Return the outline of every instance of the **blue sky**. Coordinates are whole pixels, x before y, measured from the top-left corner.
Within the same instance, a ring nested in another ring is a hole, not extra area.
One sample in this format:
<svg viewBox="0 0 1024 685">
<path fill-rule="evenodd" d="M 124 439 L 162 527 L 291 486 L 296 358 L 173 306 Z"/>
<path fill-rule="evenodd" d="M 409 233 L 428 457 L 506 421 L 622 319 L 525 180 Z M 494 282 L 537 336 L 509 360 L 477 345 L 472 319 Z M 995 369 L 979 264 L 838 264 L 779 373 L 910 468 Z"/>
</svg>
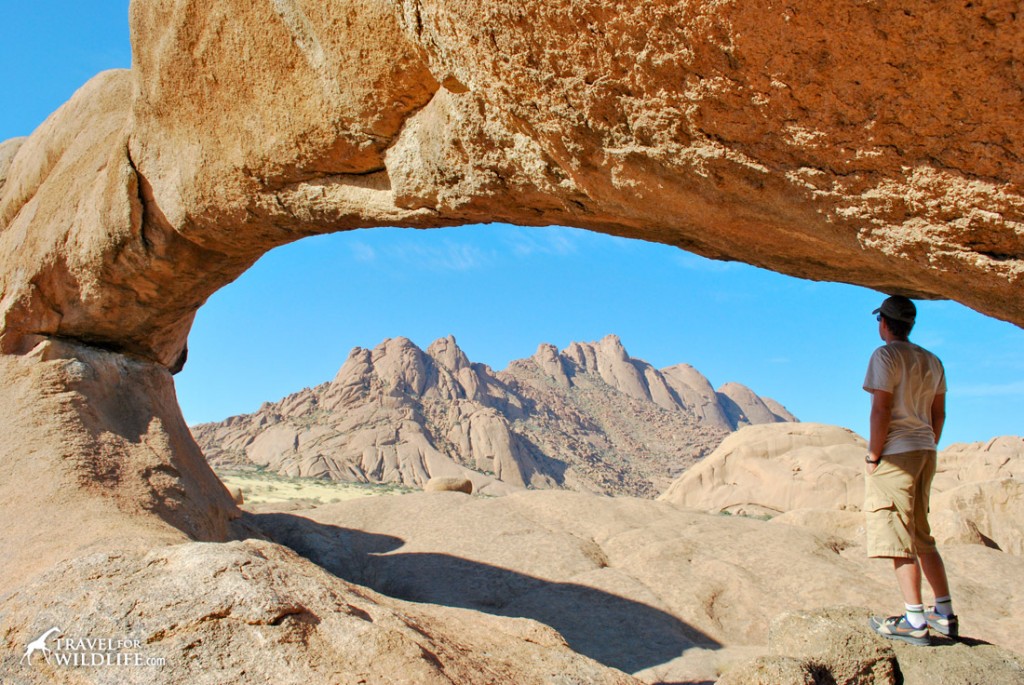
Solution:
<svg viewBox="0 0 1024 685">
<path fill-rule="evenodd" d="M 669 247 L 559 227 L 539 229 L 492 225 L 438 230 L 372 229 L 307 239 L 269 253 L 237 281 L 214 295 L 199 313 L 190 340 L 190 363 L 175 379 L 185 417 L 191 424 L 255 410 L 261 403 L 331 379 L 353 346 L 373 347 L 386 337 L 406 336 L 421 346 L 452 333 L 471 359 L 501 370 L 510 360 L 531 355 L 542 341 L 563 347 L 573 340 L 590 341 L 615 332 L 632 355 L 660 367 L 683 362 L 693 364 L 717 386 L 735 380 L 783 403 L 802 420 L 839 424 L 866 435 L 868 396 L 860 388 L 867 359 L 879 341 L 872 311 L 885 296 L 860 287 L 798 280 L 740 264 L 712 262 Z M 0 140 L 28 134 L 92 75 L 103 69 L 130 66 L 126 2 L 59 2 L 15 3 L 3 0 L 0 30 L 0 89 L 7 105 L 0 109 Z M 920 302 L 918 325 L 911 339 L 935 351 L 945 362 L 950 385 L 949 418 L 943 445 L 1024 432 L 1024 331 L 951 302 Z"/>
</svg>

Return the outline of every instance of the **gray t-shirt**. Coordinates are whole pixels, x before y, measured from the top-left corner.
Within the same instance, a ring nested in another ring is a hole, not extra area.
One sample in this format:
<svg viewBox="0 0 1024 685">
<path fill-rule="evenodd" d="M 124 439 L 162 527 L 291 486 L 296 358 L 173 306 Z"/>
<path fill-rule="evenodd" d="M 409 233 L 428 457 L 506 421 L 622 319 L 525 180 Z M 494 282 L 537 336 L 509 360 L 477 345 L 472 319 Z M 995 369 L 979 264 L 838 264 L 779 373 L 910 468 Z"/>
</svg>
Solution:
<svg viewBox="0 0 1024 685">
<path fill-rule="evenodd" d="M 866 391 L 883 390 L 893 394 L 892 418 L 882 455 L 926 449 L 937 449 L 931 419 L 931 408 L 935 395 L 946 394 L 946 384 L 943 366 L 937 356 L 919 346 L 908 341 L 894 341 L 876 349 L 870 360 L 863 386 Z"/>
</svg>

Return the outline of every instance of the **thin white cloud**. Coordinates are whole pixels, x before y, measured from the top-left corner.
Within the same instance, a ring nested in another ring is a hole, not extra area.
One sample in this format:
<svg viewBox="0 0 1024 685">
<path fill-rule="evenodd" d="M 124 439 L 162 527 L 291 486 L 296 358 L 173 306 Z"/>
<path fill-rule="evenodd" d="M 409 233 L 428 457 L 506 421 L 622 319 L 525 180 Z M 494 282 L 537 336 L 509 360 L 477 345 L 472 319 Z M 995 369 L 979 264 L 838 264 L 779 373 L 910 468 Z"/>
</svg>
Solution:
<svg viewBox="0 0 1024 685">
<path fill-rule="evenodd" d="M 578 250 L 576 230 L 556 227 L 551 227 L 540 229 L 522 229 L 510 234 L 507 240 L 511 253 L 520 258 L 530 257 L 535 255 L 550 256 L 563 256 L 573 254 Z"/>
<path fill-rule="evenodd" d="M 941 350 L 944 346 L 946 342 L 945 338 L 941 336 L 927 333 L 924 333 L 914 339 L 914 342 L 928 349 L 935 350 Z"/>
<path fill-rule="evenodd" d="M 467 271 L 487 266 L 490 262 L 490 256 L 488 252 L 473 245 L 451 241 L 445 241 L 441 244 L 436 246 L 414 245 L 408 244 L 395 247 L 394 253 L 398 260 L 419 268 L 424 268 L 435 271 Z"/>
<path fill-rule="evenodd" d="M 996 397 L 1024 395 L 1024 380 L 1004 383 L 978 384 L 962 386 L 963 387 L 950 388 L 951 392 L 958 396 L 967 397 Z"/>
<path fill-rule="evenodd" d="M 377 256 L 376 250 L 372 246 L 360 241 L 356 241 L 351 244 L 351 249 L 354 257 L 357 261 L 366 263 L 373 262 Z"/>
</svg>

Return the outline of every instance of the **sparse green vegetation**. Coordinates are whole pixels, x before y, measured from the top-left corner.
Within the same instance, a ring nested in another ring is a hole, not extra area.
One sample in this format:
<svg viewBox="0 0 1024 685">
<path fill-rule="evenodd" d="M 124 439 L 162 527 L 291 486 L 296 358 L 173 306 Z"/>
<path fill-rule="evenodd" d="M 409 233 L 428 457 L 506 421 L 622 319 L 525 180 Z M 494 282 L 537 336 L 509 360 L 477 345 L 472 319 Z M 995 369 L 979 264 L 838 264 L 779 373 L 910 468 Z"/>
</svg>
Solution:
<svg viewBox="0 0 1024 685">
<path fill-rule="evenodd" d="M 414 490 L 397 484 L 357 483 L 333 481 L 328 479 L 289 477 L 270 472 L 263 467 L 242 469 L 225 469 L 216 471 L 217 475 L 229 490 L 241 489 L 245 503 L 252 504 L 292 501 L 302 501 L 315 505 L 326 504 L 371 496 L 405 494 Z"/>
<path fill-rule="evenodd" d="M 771 514 L 757 514 L 738 512 L 739 513 L 726 510 L 721 510 L 715 513 L 720 516 L 745 518 L 763 521 L 768 521 L 775 517 Z"/>
</svg>

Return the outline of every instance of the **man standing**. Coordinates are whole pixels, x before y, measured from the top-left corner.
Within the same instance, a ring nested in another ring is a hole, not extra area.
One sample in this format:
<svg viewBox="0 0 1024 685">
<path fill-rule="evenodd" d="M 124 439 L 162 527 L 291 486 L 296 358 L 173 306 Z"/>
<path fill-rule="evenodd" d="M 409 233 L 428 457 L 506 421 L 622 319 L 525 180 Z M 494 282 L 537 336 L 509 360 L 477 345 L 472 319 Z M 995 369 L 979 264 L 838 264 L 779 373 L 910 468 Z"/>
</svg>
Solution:
<svg viewBox="0 0 1024 685">
<path fill-rule="evenodd" d="M 943 366 L 937 356 L 907 339 L 916 319 L 916 306 L 907 297 L 895 296 L 886 299 L 876 313 L 880 337 L 886 343 L 871 356 L 863 388 L 872 395 L 865 495 L 865 504 L 868 557 L 892 558 L 898 584 L 905 603 L 905 614 L 883 619 L 872 616 L 871 627 L 882 636 L 920 645 L 930 645 L 929 627 L 954 639 L 958 634 L 958 618 L 954 615 L 944 564 L 936 548 L 928 520 L 930 489 L 936 466 L 936 450 L 945 419 L 946 385 Z M 922 571 L 935 596 L 935 605 L 926 611 L 922 601 L 921 579 Z"/>
</svg>

